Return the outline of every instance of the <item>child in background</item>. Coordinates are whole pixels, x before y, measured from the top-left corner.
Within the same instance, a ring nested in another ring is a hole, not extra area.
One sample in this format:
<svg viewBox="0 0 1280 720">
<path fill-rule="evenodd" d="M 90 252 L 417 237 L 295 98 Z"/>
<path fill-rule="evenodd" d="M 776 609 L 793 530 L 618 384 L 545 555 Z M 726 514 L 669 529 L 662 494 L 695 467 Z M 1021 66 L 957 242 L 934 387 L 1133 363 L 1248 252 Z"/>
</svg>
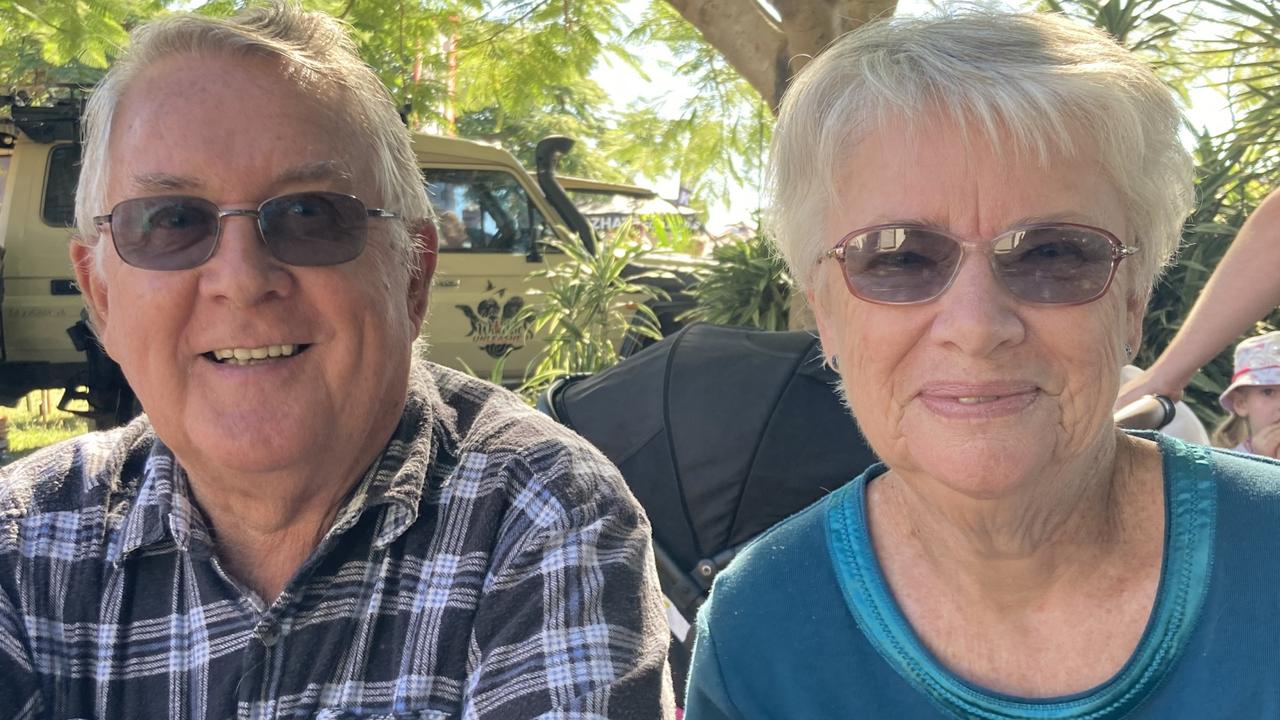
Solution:
<svg viewBox="0 0 1280 720">
<path fill-rule="evenodd" d="M 1220 397 L 1220 404 L 1231 414 L 1213 433 L 1214 445 L 1274 458 L 1280 456 L 1280 330 L 1247 339 L 1237 345 L 1234 355 L 1234 372 L 1231 384 Z"/>
</svg>

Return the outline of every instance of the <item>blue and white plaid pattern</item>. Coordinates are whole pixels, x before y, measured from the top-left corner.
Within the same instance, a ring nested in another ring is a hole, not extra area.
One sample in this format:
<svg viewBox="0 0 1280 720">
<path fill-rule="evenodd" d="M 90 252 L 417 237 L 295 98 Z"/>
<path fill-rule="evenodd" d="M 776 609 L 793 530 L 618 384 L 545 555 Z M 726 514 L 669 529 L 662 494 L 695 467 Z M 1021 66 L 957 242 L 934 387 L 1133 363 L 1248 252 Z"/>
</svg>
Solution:
<svg viewBox="0 0 1280 720">
<path fill-rule="evenodd" d="M 660 718 L 674 715 L 666 664 L 667 639 L 646 520 L 613 466 L 578 437 L 531 411 L 509 393 L 434 365 L 417 369 L 402 423 L 314 553 L 276 601 L 267 606 L 220 569 L 209 532 L 188 496 L 186 474 L 143 418 L 115 431 L 85 435 L 0 469 L 0 718 L 558 718 Z"/>
</svg>

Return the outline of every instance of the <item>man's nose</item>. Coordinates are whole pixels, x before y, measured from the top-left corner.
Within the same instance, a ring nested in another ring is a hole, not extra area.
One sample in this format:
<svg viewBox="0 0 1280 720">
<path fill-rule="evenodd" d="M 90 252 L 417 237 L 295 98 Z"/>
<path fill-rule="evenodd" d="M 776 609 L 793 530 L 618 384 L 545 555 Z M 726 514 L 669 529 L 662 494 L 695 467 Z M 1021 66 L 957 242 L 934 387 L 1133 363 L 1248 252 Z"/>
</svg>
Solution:
<svg viewBox="0 0 1280 720">
<path fill-rule="evenodd" d="M 285 297 L 292 289 L 293 279 L 290 267 L 274 258 L 261 235 L 255 215 L 234 213 L 220 218 L 220 236 L 213 256 L 201 267 L 201 290 L 210 297 L 221 298 L 240 306 L 251 306 L 274 297 Z"/>
<path fill-rule="evenodd" d="M 932 328 L 933 335 L 940 342 L 952 346 L 973 357 L 986 357 L 1000 348 L 1019 344 L 1025 339 L 1026 329 L 1020 314 L 1021 304 L 1010 295 L 995 275 L 988 258 L 977 252 L 966 252 L 950 286 L 936 301 L 937 311 Z"/>
</svg>

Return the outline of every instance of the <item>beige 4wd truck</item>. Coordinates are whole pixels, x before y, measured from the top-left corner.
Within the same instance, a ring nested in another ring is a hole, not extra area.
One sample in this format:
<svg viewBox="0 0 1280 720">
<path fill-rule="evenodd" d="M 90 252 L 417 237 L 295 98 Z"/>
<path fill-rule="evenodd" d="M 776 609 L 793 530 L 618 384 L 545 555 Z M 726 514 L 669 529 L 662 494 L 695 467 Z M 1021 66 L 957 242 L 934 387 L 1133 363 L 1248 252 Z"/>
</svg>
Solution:
<svg viewBox="0 0 1280 720">
<path fill-rule="evenodd" d="M 557 261 L 559 254 L 548 251 L 544 241 L 553 237 L 594 247 L 592 228 L 570 201 L 554 175 L 558 158 L 573 146 L 568 138 L 549 138 L 539 145 L 537 173 L 527 173 L 511 154 L 494 146 L 455 138 L 418 134 L 412 139 L 430 197 L 439 216 L 440 255 L 429 317 L 424 327 L 432 360 L 488 377 L 503 356 L 505 379 L 517 382 L 542 343 L 518 316 L 539 281 L 530 274 Z M 118 367 L 103 354 L 82 319 L 82 304 L 68 258 L 67 243 L 74 221 L 74 191 L 78 175 L 80 102 L 64 101 L 49 107 L 23 107 L 8 101 L 11 117 L 0 120 L 0 405 L 12 405 L 35 388 L 65 388 L 64 401 L 86 399 L 95 423 L 102 428 L 127 420 L 140 410 Z M 681 290 L 688 278 L 678 277 L 662 281 L 672 298 L 655 306 L 666 330 L 676 327 L 675 317 L 692 302 Z"/>
</svg>

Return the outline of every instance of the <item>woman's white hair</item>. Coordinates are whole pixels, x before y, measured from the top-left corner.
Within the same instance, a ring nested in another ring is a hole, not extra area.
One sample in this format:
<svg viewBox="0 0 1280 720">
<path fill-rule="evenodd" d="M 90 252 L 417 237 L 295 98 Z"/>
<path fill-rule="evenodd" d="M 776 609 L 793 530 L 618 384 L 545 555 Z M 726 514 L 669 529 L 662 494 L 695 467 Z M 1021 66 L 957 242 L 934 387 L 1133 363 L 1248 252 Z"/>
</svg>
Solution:
<svg viewBox="0 0 1280 720">
<path fill-rule="evenodd" d="M 129 50 L 115 63 L 90 96 L 83 121 L 82 167 L 76 194 L 76 218 L 80 242 L 95 244 L 95 271 L 101 271 L 105 243 L 96 242 L 99 233 L 91 218 L 109 211 L 105 206 L 108 178 L 108 146 L 115 110 L 132 82 L 147 68 L 169 57 L 185 55 L 220 55 L 261 57 L 279 61 L 282 74 L 325 101 L 324 106 L 338 126 L 350 132 L 334 142 L 346 144 L 349 152 L 370 158 L 381 206 L 400 215 L 409 223 L 433 216 L 410 140 L 392 98 L 378 76 L 362 60 L 344 25 L 324 13 L 302 11 L 296 4 L 276 1 L 224 19 L 182 13 L 148 22 L 132 32 Z M 404 223 L 388 223 L 394 244 L 408 262 L 419 249 Z"/>
<path fill-rule="evenodd" d="M 798 74 L 784 96 L 773 138 L 769 179 L 769 232 L 802 287 L 809 287 L 822 253 L 850 228 L 826 228 L 829 212 L 840 201 L 838 179 L 854 146 L 881 128 L 917 129 L 929 120 L 948 119 L 963 129 L 956 142 L 968 143 L 976 130 L 998 149 L 1012 142 L 1046 166 L 1053 153 L 1073 153 L 1084 147 L 1095 152 L 1100 174 L 1115 185 L 1141 252 L 1127 261 L 1130 297 L 1144 297 L 1177 248 L 1183 224 L 1193 205 L 1193 163 L 1178 139 L 1182 116 L 1169 90 L 1144 62 L 1103 33 L 1054 14 L 969 10 L 923 18 L 892 18 L 870 23 L 840 38 Z"/>
</svg>

